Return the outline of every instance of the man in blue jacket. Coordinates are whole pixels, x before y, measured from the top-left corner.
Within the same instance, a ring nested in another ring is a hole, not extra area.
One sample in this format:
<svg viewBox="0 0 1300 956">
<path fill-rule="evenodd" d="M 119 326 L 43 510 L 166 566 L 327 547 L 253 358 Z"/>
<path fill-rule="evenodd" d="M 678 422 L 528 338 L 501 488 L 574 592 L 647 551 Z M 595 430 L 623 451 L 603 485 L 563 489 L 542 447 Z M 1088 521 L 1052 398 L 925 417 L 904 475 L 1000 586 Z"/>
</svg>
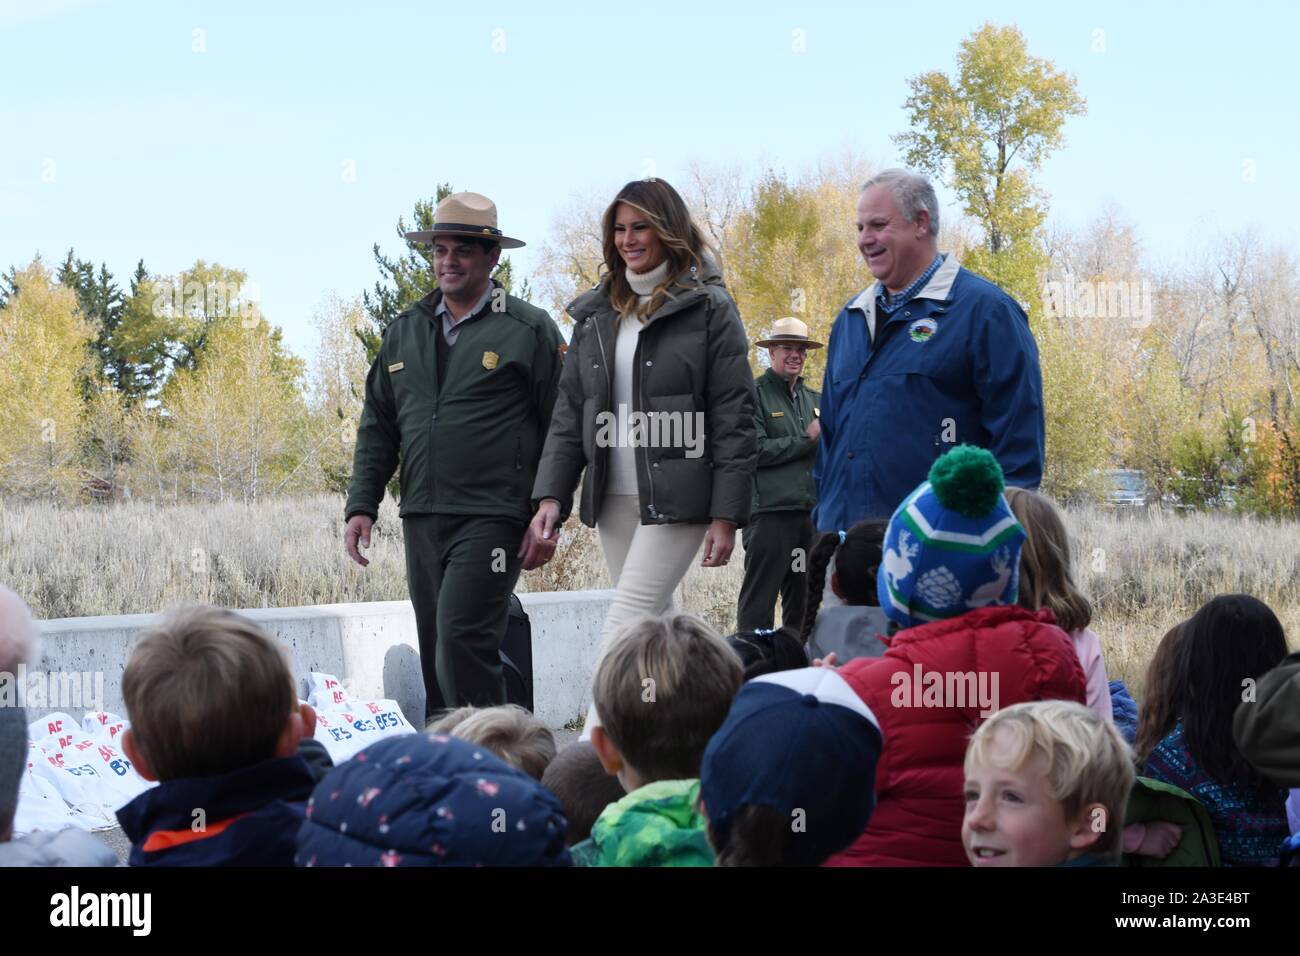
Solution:
<svg viewBox="0 0 1300 956">
<path fill-rule="evenodd" d="M 939 210 L 934 190 L 925 177 L 897 168 L 876 175 L 864 186 L 857 207 L 857 244 L 876 281 L 846 305 L 837 316 L 830 335 L 820 410 L 822 428 L 814 474 L 819 495 L 813 522 L 823 533 L 844 530 L 866 517 L 889 517 L 910 491 L 924 481 L 935 459 L 960 443 L 988 448 L 1000 462 L 1007 484 L 1036 489 L 1042 477 L 1045 437 L 1041 376 L 1037 350 L 1025 313 L 1011 297 L 988 281 L 960 267 L 954 256 L 938 253 Z"/>
</svg>

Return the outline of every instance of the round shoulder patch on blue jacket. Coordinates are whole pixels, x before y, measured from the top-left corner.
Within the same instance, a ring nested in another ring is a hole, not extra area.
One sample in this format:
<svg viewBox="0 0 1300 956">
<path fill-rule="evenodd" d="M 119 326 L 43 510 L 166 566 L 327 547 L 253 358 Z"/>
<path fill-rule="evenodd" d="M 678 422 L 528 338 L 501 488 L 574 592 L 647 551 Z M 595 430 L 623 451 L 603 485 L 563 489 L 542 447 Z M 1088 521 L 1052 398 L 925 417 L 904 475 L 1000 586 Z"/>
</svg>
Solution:
<svg viewBox="0 0 1300 956">
<path fill-rule="evenodd" d="M 938 326 L 937 321 L 929 317 L 923 317 L 909 324 L 908 333 L 913 342 L 923 343 L 927 341 L 937 332 Z"/>
</svg>

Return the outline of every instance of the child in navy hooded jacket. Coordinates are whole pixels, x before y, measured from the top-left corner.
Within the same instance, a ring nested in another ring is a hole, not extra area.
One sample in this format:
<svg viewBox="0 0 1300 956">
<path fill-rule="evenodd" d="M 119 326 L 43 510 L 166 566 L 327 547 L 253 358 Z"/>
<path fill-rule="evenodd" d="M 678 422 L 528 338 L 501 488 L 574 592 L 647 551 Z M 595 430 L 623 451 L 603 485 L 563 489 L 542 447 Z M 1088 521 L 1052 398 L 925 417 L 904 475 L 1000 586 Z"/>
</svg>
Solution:
<svg viewBox="0 0 1300 956">
<path fill-rule="evenodd" d="M 123 674 L 122 692 L 132 726 L 123 734 L 123 750 L 144 778 L 161 782 L 118 810 L 118 819 L 131 842 L 130 864 L 134 866 L 293 866 L 294 842 L 316 777 L 299 751 L 315 729 L 315 713 L 309 705 L 299 703 L 283 650 L 267 633 L 233 612 L 211 607 L 188 607 L 174 612 L 139 641 Z"/>
</svg>

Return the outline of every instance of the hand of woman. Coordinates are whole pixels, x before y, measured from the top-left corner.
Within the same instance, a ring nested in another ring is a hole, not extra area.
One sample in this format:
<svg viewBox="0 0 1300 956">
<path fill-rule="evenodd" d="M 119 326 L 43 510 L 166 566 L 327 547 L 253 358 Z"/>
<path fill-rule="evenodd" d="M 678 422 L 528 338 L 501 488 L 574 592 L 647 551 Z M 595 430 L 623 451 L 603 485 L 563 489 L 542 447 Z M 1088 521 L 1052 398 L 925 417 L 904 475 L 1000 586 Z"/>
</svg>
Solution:
<svg viewBox="0 0 1300 956">
<path fill-rule="evenodd" d="M 736 525 L 729 521 L 714 518 L 711 523 L 704 539 L 704 555 L 701 567 L 719 567 L 727 564 L 735 546 Z"/>
</svg>

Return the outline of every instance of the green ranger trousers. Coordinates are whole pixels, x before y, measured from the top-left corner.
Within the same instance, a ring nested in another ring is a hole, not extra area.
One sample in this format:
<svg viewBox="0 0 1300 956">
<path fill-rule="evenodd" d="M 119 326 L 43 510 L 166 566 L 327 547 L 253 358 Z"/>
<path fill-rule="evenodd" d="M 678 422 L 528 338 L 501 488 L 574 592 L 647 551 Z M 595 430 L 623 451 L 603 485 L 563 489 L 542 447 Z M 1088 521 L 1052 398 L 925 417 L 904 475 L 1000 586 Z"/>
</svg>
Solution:
<svg viewBox="0 0 1300 956">
<path fill-rule="evenodd" d="M 499 652 L 507 627 L 510 597 L 520 574 L 522 561 L 517 555 L 527 525 L 510 517 L 421 514 L 403 518 L 408 588 L 415 613 L 423 678 L 426 691 L 426 719 L 442 709 L 470 705 L 485 707 L 506 703 L 506 688 Z"/>
<path fill-rule="evenodd" d="M 739 596 L 737 630 L 768 629 L 773 627 L 776 600 L 779 592 L 782 609 L 782 626 L 801 629 L 806 603 L 806 568 L 813 535 L 810 513 L 804 510 L 756 513 L 742 532 L 744 547 L 744 577 Z"/>
</svg>

